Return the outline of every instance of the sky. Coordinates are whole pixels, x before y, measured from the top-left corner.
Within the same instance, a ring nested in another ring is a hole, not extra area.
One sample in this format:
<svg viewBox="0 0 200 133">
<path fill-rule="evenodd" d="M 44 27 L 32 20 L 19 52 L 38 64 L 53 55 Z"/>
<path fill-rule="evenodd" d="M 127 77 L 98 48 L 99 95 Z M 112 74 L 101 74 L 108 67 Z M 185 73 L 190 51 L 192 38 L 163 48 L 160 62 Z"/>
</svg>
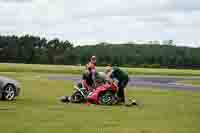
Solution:
<svg viewBox="0 0 200 133">
<path fill-rule="evenodd" d="M 160 40 L 174 40 L 179 45 L 200 47 L 200 0 L 0 0 L 0 35 L 19 35 L 30 34 L 48 38 L 49 39 L 58 38 L 62 40 L 68 40 L 77 45 L 92 44 L 100 42 L 112 42 L 116 43 L 137 41 Z"/>
</svg>

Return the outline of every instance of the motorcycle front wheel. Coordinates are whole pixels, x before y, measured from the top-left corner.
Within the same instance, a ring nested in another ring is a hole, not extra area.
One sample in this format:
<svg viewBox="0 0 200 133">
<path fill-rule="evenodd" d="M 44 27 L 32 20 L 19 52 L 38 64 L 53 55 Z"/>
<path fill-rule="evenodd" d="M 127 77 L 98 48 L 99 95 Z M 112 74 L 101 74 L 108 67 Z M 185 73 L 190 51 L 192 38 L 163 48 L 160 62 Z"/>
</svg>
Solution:
<svg viewBox="0 0 200 133">
<path fill-rule="evenodd" d="M 100 95 L 98 99 L 98 103 L 101 105 L 111 105 L 116 104 L 117 101 L 115 95 L 109 92 L 106 92 L 108 93 L 102 94 Z"/>
</svg>

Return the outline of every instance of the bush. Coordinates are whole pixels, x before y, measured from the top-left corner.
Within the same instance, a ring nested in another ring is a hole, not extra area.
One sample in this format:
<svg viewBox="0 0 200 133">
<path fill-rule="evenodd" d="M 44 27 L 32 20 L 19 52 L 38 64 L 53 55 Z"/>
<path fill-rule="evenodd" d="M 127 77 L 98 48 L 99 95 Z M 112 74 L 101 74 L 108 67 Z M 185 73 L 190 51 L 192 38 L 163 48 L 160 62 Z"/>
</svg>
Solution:
<svg viewBox="0 0 200 133">
<path fill-rule="evenodd" d="M 149 68 L 149 65 L 147 64 L 142 64 L 138 66 L 144 68 Z"/>
<path fill-rule="evenodd" d="M 160 64 L 153 64 L 148 66 L 151 68 L 160 68 L 161 67 Z"/>
</svg>

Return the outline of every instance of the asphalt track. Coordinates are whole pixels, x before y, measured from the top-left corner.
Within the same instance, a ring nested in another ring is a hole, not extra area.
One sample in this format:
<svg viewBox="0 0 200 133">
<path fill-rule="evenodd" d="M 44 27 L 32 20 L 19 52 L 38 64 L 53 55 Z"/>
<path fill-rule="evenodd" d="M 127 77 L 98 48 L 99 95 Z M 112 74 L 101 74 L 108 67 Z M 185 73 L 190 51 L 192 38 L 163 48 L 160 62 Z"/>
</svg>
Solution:
<svg viewBox="0 0 200 133">
<path fill-rule="evenodd" d="M 197 91 L 200 91 L 200 85 L 199 87 L 195 86 L 179 84 L 178 85 L 177 81 L 186 80 L 200 80 L 200 77 L 192 78 L 185 78 L 181 77 L 175 78 L 177 77 L 153 76 L 147 76 L 149 77 L 143 76 L 131 76 L 130 79 L 128 86 L 133 87 L 145 87 L 158 88 L 162 89 L 179 90 Z M 65 75 L 67 76 L 59 75 L 53 75 L 48 77 L 49 80 L 60 80 L 73 81 L 77 82 L 81 80 L 81 77 L 76 75 Z"/>
</svg>

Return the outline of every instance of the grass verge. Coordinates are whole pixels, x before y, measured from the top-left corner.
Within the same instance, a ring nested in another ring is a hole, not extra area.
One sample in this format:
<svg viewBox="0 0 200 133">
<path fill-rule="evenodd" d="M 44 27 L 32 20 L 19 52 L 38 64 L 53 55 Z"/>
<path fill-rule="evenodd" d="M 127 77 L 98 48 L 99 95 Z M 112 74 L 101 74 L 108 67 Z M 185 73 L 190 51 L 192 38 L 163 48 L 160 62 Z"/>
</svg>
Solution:
<svg viewBox="0 0 200 133">
<path fill-rule="evenodd" d="M 143 104 L 143 108 L 132 107 L 130 108 L 122 106 L 101 106 L 78 104 L 63 104 L 58 101 L 58 97 L 72 93 L 73 82 L 65 81 L 51 81 L 47 79 L 48 74 L 36 73 L 0 73 L 2 75 L 16 79 L 20 81 L 22 88 L 21 96 L 17 98 L 17 100 L 12 102 L 0 101 L 0 128 L 2 133 L 36 133 L 40 132 L 45 133 L 66 132 L 80 133 L 126 133 L 130 132 L 131 133 L 198 133 L 200 129 L 199 125 L 200 121 L 199 111 L 200 113 L 200 93 L 198 92 L 171 91 L 155 89 L 145 89 L 141 88 L 136 90 L 133 88 L 129 88 L 129 96 L 140 100 Z"/>
</svg>

